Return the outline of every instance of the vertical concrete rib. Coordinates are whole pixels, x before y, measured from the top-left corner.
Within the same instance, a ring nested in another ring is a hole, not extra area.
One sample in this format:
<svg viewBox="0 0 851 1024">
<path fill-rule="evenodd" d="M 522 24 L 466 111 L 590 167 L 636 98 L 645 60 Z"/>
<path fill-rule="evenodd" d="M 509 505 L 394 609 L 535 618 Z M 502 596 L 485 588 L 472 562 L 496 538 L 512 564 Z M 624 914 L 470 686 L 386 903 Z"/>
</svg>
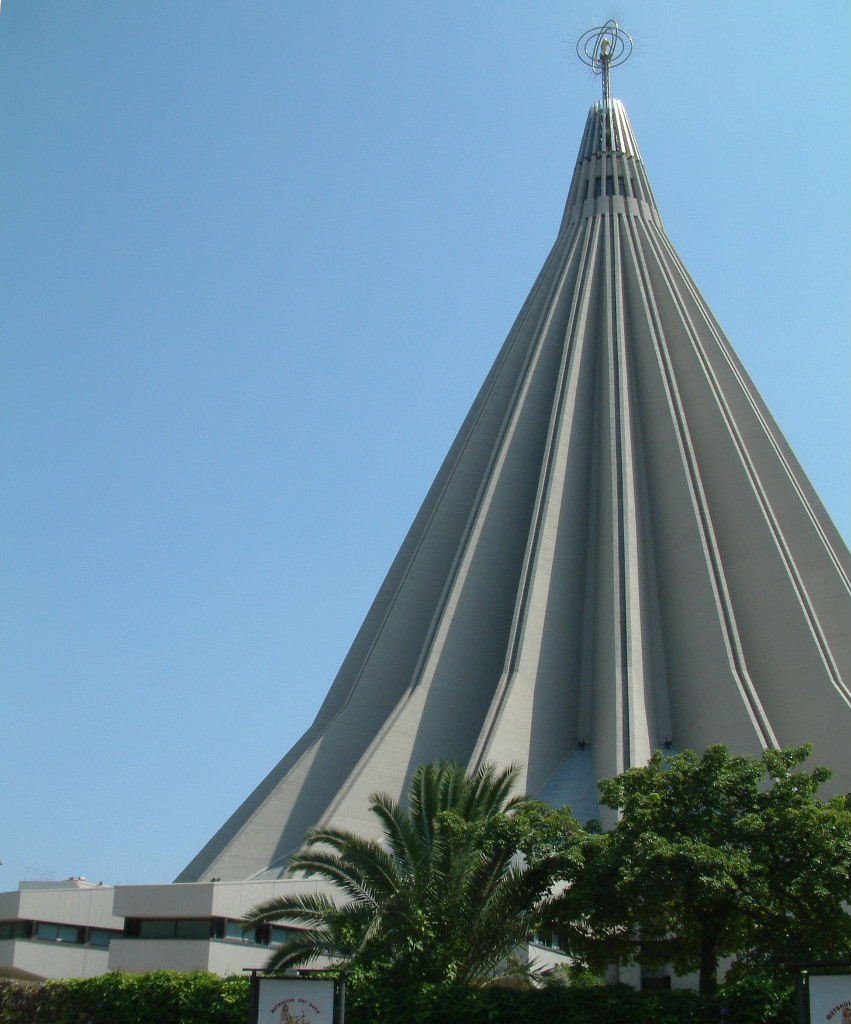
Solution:
<svg viewBox="0 0 851 1024">
<path fill-rule="evenodd" d="M 669 272 L 669 278 L 672 283 L 672 292 L 681 320 L 704 374 L 709 393 L 714 400 L 720 416 L 762 514 L 764 528 L 773 543 L 797 598 L 808 629 L 823 661 L 824 668 L 831 682 L 847 701 L 851 700 L 851 692 L 844 683 L 823 632 L 800 572 L 792 556 L 789 546 L 769 500 L 754 461 L 743 439 L 742 433 L 730 411 L 730 406 L 715 374 L 699 332 L 683 300 L 681 290 L 682 281 L 679 276 Z M 650 232 L 651 244 L 657 245 L 655 234 Z M 657 249 L 658 258 L 664 261 L 664 252 Z"/>
<path fill-rule="evenodd" d="M 825 523 L 823 514 L 816 511 L 813 500 L 815 496 L 783 441 L 774 422 L 699 293 L 686 269 L 667 236 L 660 232 L 656 234 L 656 243 L 679 276 L 682 290 L 687 292 L 701 321 L 695 332 L 697 337 L 707 333 L 714 342 L 718 352 L 728 367 L 775 457 L 782 467 L 789 490 L 795 494 L 798 502 L 806 514 L 847 593 L 851 594 L 851 579 L 846 549 L 837 544 L 832 523 Z"/>
<path fill-rule="evenodd" d="M 575 742 L 576 725 L 568 725 L 569 710 L 560 708 L 558 698 L 549 700 L 550 712 L 546 728 L 534 725 L 535 693 L 553 683 L 543 677 L 554 669 L 541 665 L 547 609 L 554 603 L 553 591 L 563 583 L 553 580 L 553 573 L 570 573 L 573 559 L 561 557 L 556 547 L 560 536 L 585 530 L 585 524 L 563 519 L 565 482 L 582 473 L 588 454 L 577 429 L 574 415 L 586 356 L 586 325 L 594 278 L 594 269 L 599 241 L 599 224 L 589 221 L 581 227 L 571 258 L 577 264 L 576 283 L 571 295 L 557 384 L 541 464 L 541 473 L 507 647 L 505 665 L 470 762 L 477 765 L 488 759 L 503 762 L 520 757 L 526 768 L 547 777 Z M 575 694 L 571 697 L 570 665 L 561 663 L 561 686 L 566 702 L 579 703 Z M 572 592 L 583 584 L 581 575 L 566 584 Z M 549 734 L 560 716 L 563 722 L 557 739 Z M 582 607 L 574 592 L 573 604 Z M 577 535 L 571 547 L 581 542 Z"/>
<path fill-rule="evenodd" d="M 680 383 L 674 371 L 669 345 L 671 338 L 679 336 L 681 325 L 662 321 L 642 244 L 647 236 L 645 223 L 636 220 L 634 227 L 632 255 L 649 314 L 649 332 L 658 362 L 680 454 L 679 470 L 684 471 L 691 506 L 681 508 L 680 515 L 692 514 L 700 534 L 703 562 L 712 591 L 729 667 L 749 718 L 756 729 L 761 747 L 776 746 L 777 741 L 747 670 L 723 566 L 723 559 L 717 543 L 682 400 Z M 663 287 L 669 288 L 669 281 L 663 281 Z"/>
<path fill-rule="evenodd" d="M 629 766 L 645 763 L 653 749 L 648 718 L 650 680 L 649 675 L 649 618 L 653 606 L 646 596 L 648 586 L 643 574 L 645 558 L 641 549 L 641 521 L 646 514 L 638 496 L 641 450 L 633 408 L 635 392 L 628 349 L 620 235 L 620 215 L 612 215 L 610 219 L 613 256 L 613 311 L 614 341 L 618 374 L 619 416 L 621 468 L 621 496 L 620 507 L 623 568 L 625 649 L 627 653 L 625 688 L 628 745 L 625 754 Z"/>
<path fill-rule="evenodd" d="M 531 496 L 540 490 L 541 443 L 531 439 L 540 433 L 534 423 L 544 422 L 553 401 L 556 367 L 561 357 L 563 308 L 575 289 L 577 236 L 561 240 L 560 270 L 544 314 L 535 329 L 535 338 L 470 514 L 468 524 L 412 679 L 412 689 L 401 698 L 322 817 L 331 821 L 344 803 L 365 807 L 376 777 L 397 775 L 405 780 L 422 761 L 449 755 L 459 759 L 470 759 L 501 670 L 509 640 L 497 627 L 471 643 L 496 609 L 504 608 L 498 618 L 505 619 L 515 604 L 517 589 L 522 586 L 523 569 L 513 563 L 526 547 L 535 512 Z M 517 496 L 505 484 L 519 475 L 527 476 L 526 499 L 508 518 L 504 513 Z M 475 665 L 488 648 L 487 668 Z M 502 563 L 501 578 L 494 578 L 494 564 Z M 446 716 L 447 700 L 454 704 L 451 719 Z"/>
</svg>

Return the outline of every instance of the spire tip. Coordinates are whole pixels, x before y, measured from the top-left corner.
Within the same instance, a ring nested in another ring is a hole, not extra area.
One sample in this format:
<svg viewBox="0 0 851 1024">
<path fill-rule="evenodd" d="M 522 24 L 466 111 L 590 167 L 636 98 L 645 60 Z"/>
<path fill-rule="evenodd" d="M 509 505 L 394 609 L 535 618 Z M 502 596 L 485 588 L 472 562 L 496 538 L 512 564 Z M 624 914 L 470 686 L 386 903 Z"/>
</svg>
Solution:
<svg viewBox="0 0 851 1024">
<path fill-rule="evenodd" d="M 610 69 L 626 62 L 630 57 L 633 46 L 633 39 L 618 24 L 614 19 L 609 19 L 604 25 L 590 29 L 581 35 L 576 45 L 577 55 L 582 62 L 592 69 L 593 73 L 602 76 L 603 98 L 604 104 L 610 97 Z"/>
</svg>

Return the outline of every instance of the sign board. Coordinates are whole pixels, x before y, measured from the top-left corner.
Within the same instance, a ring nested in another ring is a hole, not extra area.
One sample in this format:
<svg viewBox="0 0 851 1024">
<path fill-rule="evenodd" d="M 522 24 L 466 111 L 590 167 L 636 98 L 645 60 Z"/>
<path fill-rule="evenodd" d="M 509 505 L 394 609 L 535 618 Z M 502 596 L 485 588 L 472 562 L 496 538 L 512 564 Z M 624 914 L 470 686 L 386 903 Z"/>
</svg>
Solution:
<svg viewBox="0 0 851 1024">
<path fill-rule="evenodd" d="M 811 1024 L 851 1024 L 851 974 L 818 975 L 810 974 L 808 981 Z"/>
<path fill-rule="evenodd" d="M 335 1024 L 335 982 L 330 979 L 314 979 L 279 977 L 259 977 L 258 983 L 256 1023 L 261 1024 Z"/>
</svg>

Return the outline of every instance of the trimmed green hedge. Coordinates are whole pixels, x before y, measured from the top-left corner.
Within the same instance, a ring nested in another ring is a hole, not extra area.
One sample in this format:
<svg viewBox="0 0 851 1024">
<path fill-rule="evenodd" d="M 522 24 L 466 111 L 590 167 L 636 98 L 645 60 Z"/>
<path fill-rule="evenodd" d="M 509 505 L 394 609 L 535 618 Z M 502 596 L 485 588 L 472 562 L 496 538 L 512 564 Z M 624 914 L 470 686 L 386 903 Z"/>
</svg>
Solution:
<svg viewBox="0 0 851 1024">
<path fill-rule="evenodd" d="M 442 989 L 411 994 L 384 994 L 376 1013 L 375 1004 L 361 1005 L 354 991 L 347 1004 L 346 1024 L 493 1024 L 597 1024 L 609 1020 L 625 1024 L 717 1024 L 718 1012 L 705 1012 L 697 995 L 691 992 L 638 992 L 624 985 L 591 988 L 567 988 L 555 987 L 529 991 L 514 991 L 498 989 Z"/>
<path fill-rule="evenodd" d="M 115 972 L 88 979 L 66 979 L 37 984 L 0 980 L 0 1024 L 247 1024 L 248 982 L 244 977 L 223 978 L 203 972 L 186 973 L 158 971 L 139 975 Z"/>
<path fill-rule="evenodd" d="M 431 988 L 407 992 L 373 992 L 350 989 L 345 1024 L 581 1024 L 598 1024 L 609 1019 L 624 1024 L 715 1024 L 719 1019 L 718 1007 L 702 1003 L 696 993 L 684 991 L 639 992 L 621 985 L 600 987 L 553 987 L 530 991 Z M 138 975 L 115 972 L 94 978 L 51 981 L 37 985 L 0 979 L 0 1024 L 247 1024 L 248 982 L 244 977 L 223 978 L 202 972 L 184 973 L 160 971 Z M 791 986 L 756 977 L 733 984 L 723 996 L 730 1009 L 729 1024 L 792 1024 Z"/>
</svg>

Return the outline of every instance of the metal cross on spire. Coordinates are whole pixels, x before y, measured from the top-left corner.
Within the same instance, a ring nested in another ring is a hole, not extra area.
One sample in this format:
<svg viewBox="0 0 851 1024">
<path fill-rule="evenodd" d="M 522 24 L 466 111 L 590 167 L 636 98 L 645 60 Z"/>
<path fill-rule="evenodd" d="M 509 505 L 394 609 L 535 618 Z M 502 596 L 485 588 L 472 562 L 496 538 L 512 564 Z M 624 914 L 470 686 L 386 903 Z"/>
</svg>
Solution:
<svg viewBox="0 0 851 1024">
<path fill-rule="evenodd" d="M 607 103 L 610 97 L 610 69 L 623 64 L 631 55 L 633 44 L 631 37 L 622 29 L 614 19 L 609 19 L 604 25 L 586 31 L 577 42 L 576 51 L 581 61 L 602 77 L 603 102 Z"/>
</svg>

